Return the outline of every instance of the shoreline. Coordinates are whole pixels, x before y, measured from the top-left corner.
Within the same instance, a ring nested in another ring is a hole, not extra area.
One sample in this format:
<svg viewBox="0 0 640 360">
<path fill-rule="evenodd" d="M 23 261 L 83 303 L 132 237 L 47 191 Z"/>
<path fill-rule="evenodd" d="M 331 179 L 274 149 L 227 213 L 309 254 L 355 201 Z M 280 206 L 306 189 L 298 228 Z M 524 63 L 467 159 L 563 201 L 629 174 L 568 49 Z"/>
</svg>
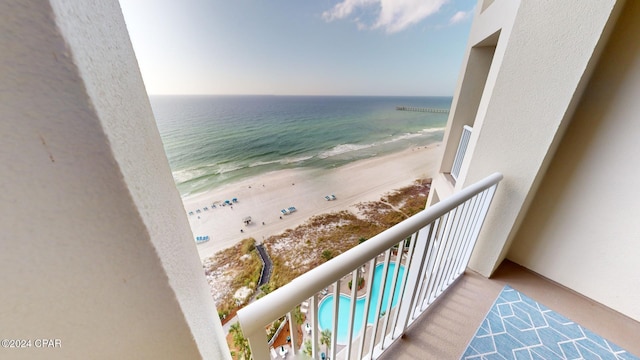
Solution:
<svg viewBox="0 0 640 360">
<path fill-rule="evenodd" d="M 384 194 L 411 184 L 417 179 L 433 177 L 437 174 L 437 164 L 440 157 L 440 143 L 417 147 L 390 154 L 356 161 L 334 169 L 290 169 L 271 172 L 186 197 L 183 201 L 186 212 L 194 211 L 194 215 L 187 215 L 194 237 L 209 236 L 209 241 L 197 245 L 198 252 L 202 260 L 212 256 L 219 251 L 232 246 L 246 238 L 252 237 L 259 243 L 271 236 L 305 223 L 312 216 L 335 211 L 348 210 L 354 211 L 357 203 L 378 200 Z M 218 203 L 237 198 L 239 202 L 224 206 L 210 207 L 214 203 Z M 297 211 L 284 216 L 280 210 L 291 206 L 296 207 Z M 336 200 L 328 201 L 324 199 L 325 195 L 336 195 Z M 245 225 L 242 220 L 248 216 L 252 218 L 251 224 Z M 196 209 L 201 209 L 201 213 L 195 213 Z M 207 211 L 202 210 L 206 205 Z"/>
</svg>

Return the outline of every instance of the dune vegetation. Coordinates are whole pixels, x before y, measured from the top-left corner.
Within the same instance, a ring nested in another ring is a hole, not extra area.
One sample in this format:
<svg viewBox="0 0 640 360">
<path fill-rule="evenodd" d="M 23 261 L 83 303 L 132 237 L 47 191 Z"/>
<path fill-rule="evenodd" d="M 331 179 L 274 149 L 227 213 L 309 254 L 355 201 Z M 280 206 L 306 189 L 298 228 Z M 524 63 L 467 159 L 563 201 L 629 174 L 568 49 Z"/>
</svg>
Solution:
<svg viewBox="0 0 640 360">
<path fill-rule="evenodd" d="M 262 268 L 262 263 L 255 249 L 255 239 L 246 239 L 231 248 L 222 251 L 204 261 L 204 267 L 219 314 L 223 321 L 229 318 L 257 292 L 259 296 L 272 291 L 288 283 L 296 277 L 362 243 L 379 233 L 424 209 L 432 179 L 421 179 L 415 181 L 413 185 L 390 192 L 377 201 L 355 204 L 356 211 L 341 211 L 313 216 L 304 224 L 264 240 L 264 244 L 273 265 L 270 281 L 260 289 L 256 288 Z M 244 302 L 233 297 L 243 286 L 252 289 L 251 295 Z"/>
</svg>

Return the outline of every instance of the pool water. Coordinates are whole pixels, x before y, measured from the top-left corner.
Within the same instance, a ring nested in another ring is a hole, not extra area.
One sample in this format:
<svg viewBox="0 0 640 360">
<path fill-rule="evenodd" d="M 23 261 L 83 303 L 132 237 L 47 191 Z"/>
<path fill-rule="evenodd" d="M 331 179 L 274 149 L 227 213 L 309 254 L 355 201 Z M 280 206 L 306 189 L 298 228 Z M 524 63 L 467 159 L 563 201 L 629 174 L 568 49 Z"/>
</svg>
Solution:
<svg viewBox="0 0 640 360">
<path fill-rule="evenodd" d="M 337 340 L 338 344 L 346 344 L 348 334 L 349 314 L 351 306 L 351 300 L 350 296 L 342 294 L 339 297 L 339 304 L 337 336 Z M 319 325 L 321 330 L 328 329 L 333 329 L 333 319 L 334 295 L 329 295 L 320 302 L 318 310 Z M 378 264 L 375 268 L 369 311 L 367 320 L 367 324 L 373 324 L 377 317 L 374 313 L 377 307 L 380 286 L 383 270 L 383 264 Z M 362 326 L 366 296 L 356 299 L 354 325 L 354 338 L 360 331 Z M 383 294 L 381 311 L 385 311 L 387 306 L 392 285 L 391 284 L 395 267 L 395 263 L 390 263 L 387 272 L 387 280 Z M 400 265 L 398 276 L 394 292 L 392 307 L 396 307 L 400 291 L 400 287 L 404 273 L 404 266 Z"/>
</svg>

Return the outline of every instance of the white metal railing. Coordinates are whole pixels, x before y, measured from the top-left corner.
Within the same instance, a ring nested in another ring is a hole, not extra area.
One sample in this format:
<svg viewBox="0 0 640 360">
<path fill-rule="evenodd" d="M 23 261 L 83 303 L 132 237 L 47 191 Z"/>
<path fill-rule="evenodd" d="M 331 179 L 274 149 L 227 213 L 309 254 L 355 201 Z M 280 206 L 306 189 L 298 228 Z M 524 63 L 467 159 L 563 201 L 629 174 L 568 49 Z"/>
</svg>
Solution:
<svg viewBox="0 0 640 360">
<path fill-rule="evenodd" d="M 450 174 L 453 178 L 457 181 L 462 165 L 466 152 L 471 135 L 472 131 L 472 127 L 465 125 L 462 132 L 460 141 L 456 153 Z"/>
<path fill-rule="evenodd" d="M 364 265 L 368 266 L 365 295 L 358 299 L 364 306 L 359 320 L 356 316 L 356 301 L 349 301 L 349 312 L 340 311 L 340 301 L 334 301 L 329 316 L 333 319 L 329 328 L 332 334 L 328 358 L 333 359 L 375 359 L 392 343 L 400 337 L 406 330 L 465 270 L 492 199 L 502 175 L 496 173 L 460 191 L 333 259 L 300 276 L 281 288 L 239 310 L 237 314 L 244 335 L 248 338 L 253 358 L 259 360 L 271 358 L 265 327 L 272 322 L 286 314 L 293 325 L 292 309 L 310 299 L 307 321 L 311 324 L 311 339 L 313 359 L 318 359 L 320 354 L 319 335 L 321 331 L 318 320 L 319 297 L 328 287 L 333 290 L 324 298 L 338 299 L 347 280 L 351 278 L 353 284 L 349 299 L 356 298 L 358 281 Z M 374 270 L 378 264 L 382 264 L 377 301 L 374 307 L 373 298 Z M 345 339 L 339 339 L 338 320 L 348 323 Z M 385 287 L 390 277 L 387 305 L 383 307 Z M 296 343 L 297 331 L 291 331 L 292 344 Z M 373 314 L 373 323 L 368 323 L 370 310 Z M 294 354 L 301 350 L 293 347 Z"/>
</svg>

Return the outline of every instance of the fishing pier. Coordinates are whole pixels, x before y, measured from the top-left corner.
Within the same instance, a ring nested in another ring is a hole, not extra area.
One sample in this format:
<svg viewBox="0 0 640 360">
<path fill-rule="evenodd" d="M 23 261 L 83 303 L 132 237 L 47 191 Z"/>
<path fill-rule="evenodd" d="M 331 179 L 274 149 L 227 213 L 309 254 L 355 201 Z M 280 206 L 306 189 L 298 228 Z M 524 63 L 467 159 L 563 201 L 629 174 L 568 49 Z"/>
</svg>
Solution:
<svg viewBox="0 0 640 360">
<path fill-rule="evenodd" d="M 449 109 L 435 108 L 412 107 L 408 106 L 396 106 L 396 110 L 403 111 L 425 112 L 436 113 L 449 113 Z"/>
</svg>

